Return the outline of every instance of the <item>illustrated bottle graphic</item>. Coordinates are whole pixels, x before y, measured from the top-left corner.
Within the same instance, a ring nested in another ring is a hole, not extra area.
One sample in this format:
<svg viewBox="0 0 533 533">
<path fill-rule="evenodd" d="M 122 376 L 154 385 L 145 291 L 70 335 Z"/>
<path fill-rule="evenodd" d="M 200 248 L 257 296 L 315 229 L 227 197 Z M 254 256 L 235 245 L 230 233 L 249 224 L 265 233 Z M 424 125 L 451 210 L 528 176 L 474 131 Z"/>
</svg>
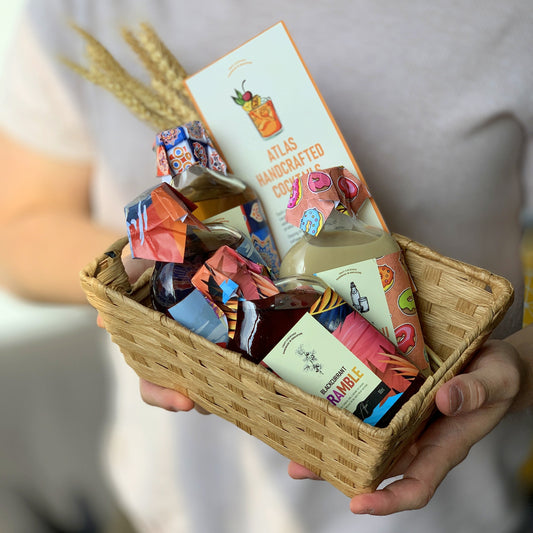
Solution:
<svg viewBox="0 0 533 533">
<path fill-rule="evenodd" d="M 157 174 L 197 205 L 194 215 L 202 221 L 228 224 L 249 235 L 254 245 L 274 275 L 279 275 L 280 258 L 267 221 L 261 202 L 253 190 L 237 177 L 226 172 L 226 166 L 200 122 L 196 121 L 175 129 L 162 132 L 156 137 L 156 146 L 158 167 Z"/>
<path fill-rule="evenodd" d="M 352 305 L 357 312 L 361 313 L 366 313 L 369 309 L 368 298 L 361 295 L 354 282 L 352 281 L 350 284 L 350 297 Z"/>
</svg>

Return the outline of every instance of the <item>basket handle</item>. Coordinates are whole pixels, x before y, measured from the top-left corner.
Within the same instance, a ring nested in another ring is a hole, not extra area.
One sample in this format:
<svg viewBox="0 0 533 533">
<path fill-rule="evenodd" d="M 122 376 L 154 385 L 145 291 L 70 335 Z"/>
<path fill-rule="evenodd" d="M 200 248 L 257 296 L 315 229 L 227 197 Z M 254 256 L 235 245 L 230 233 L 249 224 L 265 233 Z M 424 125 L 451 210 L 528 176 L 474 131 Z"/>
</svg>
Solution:
<svg viewBox="0 0 533 533">
<path fill-rule="evenodd" d="M 128 294 L 132 292 L 132 287 L 122 261 L 122 251 L 128 242 L 128 237 L 122 237 L 111 245 L 104 253 L 98 261 L 95 271 L 94 277 L 103 284 L 122 293 Z"/>
</svg>

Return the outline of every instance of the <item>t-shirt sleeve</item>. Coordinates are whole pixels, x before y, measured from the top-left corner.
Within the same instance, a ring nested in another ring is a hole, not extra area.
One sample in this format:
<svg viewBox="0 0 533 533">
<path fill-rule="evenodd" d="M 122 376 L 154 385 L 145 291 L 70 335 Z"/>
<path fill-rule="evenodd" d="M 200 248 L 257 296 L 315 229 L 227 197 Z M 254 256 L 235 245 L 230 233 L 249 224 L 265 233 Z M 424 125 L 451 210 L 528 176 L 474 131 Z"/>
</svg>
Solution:
<svg viewBox="0 0 533 533">
<path fill-rule="evenodd" d="M 0 79 L 0 129 L 16 140 L 25 143 L 33 149 L 57 157 L 74 160 L 89 161 L 92 155 L 92 148 L 90 138 L 84 125 L 83 117 L 72 96 L 58 74 L 57 66 L 53 64 L 58 58 L 48 56 L 42 45 L 38 41 L 30 23 L 26 18 L 22 17 L 6 56 Z"/>
</svg>

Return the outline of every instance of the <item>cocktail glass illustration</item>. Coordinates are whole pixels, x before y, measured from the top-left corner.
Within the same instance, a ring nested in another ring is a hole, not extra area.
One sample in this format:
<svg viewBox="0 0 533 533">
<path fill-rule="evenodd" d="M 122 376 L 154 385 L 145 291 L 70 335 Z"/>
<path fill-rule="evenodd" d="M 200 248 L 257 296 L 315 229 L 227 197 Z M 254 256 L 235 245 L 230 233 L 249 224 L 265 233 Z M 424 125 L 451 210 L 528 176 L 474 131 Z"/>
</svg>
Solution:
<svg viewBox="0 0 533 533">
<path fill-rule="evenodd" d="M 247 112 L 260 135 L 264 138 L 268 138 L 281 132 L 282 128 L 282 124 L 278 116 L 272 100 L 258 95 L 252 95 L 251 91 L 244 91 L 244 86 L 245 80 L 242 84 L 243 92 L 235 90 L 237 96 L 232 96 L 233 100 Z"/>
<path fill-rule="evenodd" d="M 248 113 L 250 118 L 263 138 L 267 138 L 280 132 L 282 128 L 282 125 L 277 114 L 273 103 L 271 99 L 267 98 L 258 106 L 251 109 Z"/>
</svg>

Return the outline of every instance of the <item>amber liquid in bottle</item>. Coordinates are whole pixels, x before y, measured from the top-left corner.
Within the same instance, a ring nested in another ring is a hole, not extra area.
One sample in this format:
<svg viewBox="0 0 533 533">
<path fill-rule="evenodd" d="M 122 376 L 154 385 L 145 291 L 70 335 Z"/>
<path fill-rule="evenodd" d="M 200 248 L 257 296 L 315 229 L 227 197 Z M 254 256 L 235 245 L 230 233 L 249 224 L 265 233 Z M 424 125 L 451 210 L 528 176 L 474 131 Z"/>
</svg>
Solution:
<svg viewBox="0 0 533 533">
<path fill-rule="evenodd" d="M 201 220 L 223 222 L 234 226 L 241 230 L 249 233 L 252 241 L 268 266 L 276 277 L 279 273 L 280 259 L 259 199 L 252 189 L 236 177 L 212 171 L 198 165 L 193 165 L 184 172 L 174 177 L 171 184 L 186 197 L 197 205 L 194 215 Z M 241 212 L 229 214 L 232 209 L 241 207 Z"/>
<path fill-rule="evenodd" d="M 193 166 L 183 173 L 175 177 L 172 181 L 172 185 L 190 200 L 198 206 L 194 213 L 197 218 L 204 220 L 238 206 L 257 199 L 253 191 L 241 181 L 233 177 L 211 171 L 199 166 Z"/>
</svg>

